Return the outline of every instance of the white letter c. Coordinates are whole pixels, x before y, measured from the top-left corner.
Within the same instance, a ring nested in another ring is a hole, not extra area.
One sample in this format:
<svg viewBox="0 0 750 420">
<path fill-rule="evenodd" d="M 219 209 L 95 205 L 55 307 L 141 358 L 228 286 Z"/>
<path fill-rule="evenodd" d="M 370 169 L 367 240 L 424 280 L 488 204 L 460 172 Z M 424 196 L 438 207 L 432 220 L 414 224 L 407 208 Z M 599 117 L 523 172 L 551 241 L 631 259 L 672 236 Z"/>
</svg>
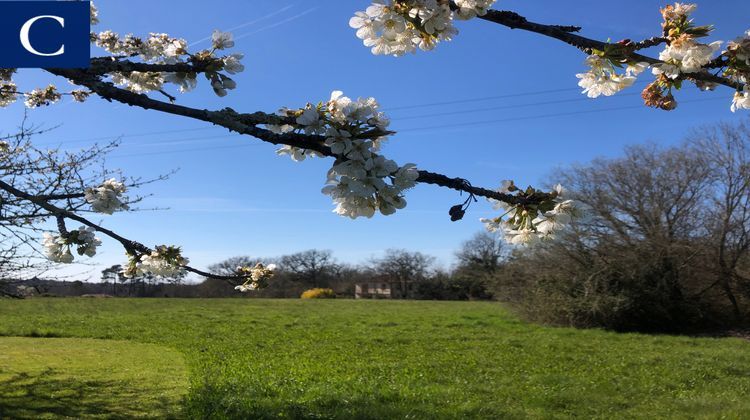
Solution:
<svg viewBox="0 0 750 420">
<path fill-rule="evenodd" d="M 38 20 L 47 18 L 57 21 L 64 29 L 65 23 L 64 19 L 58 16 L 46 15 L 41 15 L 28 20 L 22 27 L 20 33 L 20 40 L 24 48 L 31 53 L 40 56 L 49 57 L 62 55 L 65 51 L 64 43 L 59 50 L 53 53 L 42 53 L 36 50 L 31 44 L 29 37 L 29 33 L 32 25 Z"/>
</svg>

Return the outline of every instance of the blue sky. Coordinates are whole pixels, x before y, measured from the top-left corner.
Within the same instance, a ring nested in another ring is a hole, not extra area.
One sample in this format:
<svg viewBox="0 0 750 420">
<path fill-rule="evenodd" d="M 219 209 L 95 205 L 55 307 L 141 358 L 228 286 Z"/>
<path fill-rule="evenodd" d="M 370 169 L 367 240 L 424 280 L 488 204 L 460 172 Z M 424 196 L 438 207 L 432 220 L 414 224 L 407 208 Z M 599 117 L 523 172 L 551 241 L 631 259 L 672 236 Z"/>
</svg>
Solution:
<svg viewBox="0 0 750 420">
<path fill-rule="evenodd" d="M 207 46 L 212 29 L 233 30 L 237 40 L 235 51 L 245 53 L 246 71 L 235 78 L 239 88 L 223 99 L 216 97 L 205 82 L 194 92 L 179 96 L 179 104 L 211 109 L 231 107 L 239 111 L 274 111 L 282 106 L 294 107 L 329 98 L 331 90 L 343 90 L 349 97 L 374 96 L 393 120 L 392 128 L 398 132 L 384 148 L 384 155 L 401 163 L 414 162 L 424 169 L 469 179 L 474 185 L 494 187 L 503 179 L 514 179 L 518 185 L 554 183 L 548 176 L 553 168 L 602 156 L 619 156 L 624 145 L 649 141 L 666 145 L 678 142 L 693 126 L 748 117 L 728 111 L 732 92 L 724 87 L 712 93 L 701 93 L 691 85 L 677 95 L 682 104 L 672 113 L 642 107 L 639 91 L 651 77 L 644 75 L 637 86 L 616 96 L 591 100 L 580 94 L 575 74 L 584 70 L 582 53 L 555 40 L 477 20 L 457 23 L 460 33 L 452 42 L 441 44 L 435 51 L 397 58 L 371 55 L 347 24 L 351 14 L 368 6 L 366 1 L 223 0 L 210 3 L 188 0 L 178 2 L 98 0 L 101 23 L 96 30 L 111 29 L 120 33 L 166 32 L 194 43 L 193 52 Z M 472 206 L 462 222 L 450 223 L 447 208 L 463 200 L 456 192 L 422 184 L 407 194 L 408 207 L 394 216 L 352 221 L 333 214 L 330 199 L 320 193 L 330 161 L 315 160 L 298 163 L 275 155 L 273 146 L 189 119 L 132 108 L 92 98 L 85 104 L 64 103 L 30 112 L 32 122 L 61 127 L 35 140 L 71 149 L 93 143 L 94 139 L 122 137 L 122 146 L 110 156 L 109 164 L 131 175 L 150 177 L 180 169 L 170 180 L 143 188 L 142 193 L 154 195 L 142 205 L 170 210 L 120 214 L 100 220 L 120 233 L 149 245 L 178 243 L 197 268 L 236 255 L 267 257 L 313 248 L 331 249 L 341 261 L 362 262 L 390 247 L 408 248 L 437 256 L 446 267 L 452 263 L 453 250 L 483 227 L 477 219 L 493 214 L 485 201 Z M 582 34 L 601 39 L 640 39 L 659 34 L 661 1 L 640 0 L 626 4 L 586 0 L 573 2 L 503 0 L 495 8 L 514 10 L 537 22 L 583 25 Z M 745 0 L 700 3 L 695 18 L 699 24 L 716 24 L 713 40 L 731 40 L 749 28 L 750 4 Z M 114 241 L 106 240 L 92 266 L 69 268 L 66 273 L 94 271 L 125 260 L 123 251 Z M 23 71 L 16 80 L 26 89 L 45 84 L 51 79 L 37 70 Z M 0 112 L 3 131 L 12 131 L 22 117 L 23 108 L 15 106 Z"/>
</svg>

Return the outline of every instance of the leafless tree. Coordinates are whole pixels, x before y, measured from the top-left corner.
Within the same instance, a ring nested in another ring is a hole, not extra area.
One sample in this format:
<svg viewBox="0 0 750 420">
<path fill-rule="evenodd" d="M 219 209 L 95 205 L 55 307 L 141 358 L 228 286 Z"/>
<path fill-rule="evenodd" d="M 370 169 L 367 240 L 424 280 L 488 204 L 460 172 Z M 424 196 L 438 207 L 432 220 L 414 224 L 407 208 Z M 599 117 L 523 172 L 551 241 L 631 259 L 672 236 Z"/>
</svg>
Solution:
<svg viewBox="0 0 750 420">
<path fill-rule="evenodd" d="M 54 232 L 65 237 L 71 234 L 67 223 L 76 222 L 118 241 L 130 253 L 141 255 L 151 253 L 151 249 L 140 243 L 124 237 L 92 221 L 89 216 L 95 213 L 86 198 L 87 189 L 98 186 L 110 178 L 118 178 L 132 193 L 145 184 L 165 180 L 168 175 L 146 180 L 135 177 L 125 177 L 119 170 L 107 168 L 106 155 L 119 145 L 117 141 L 92 146 L 79 151 L 64 151 L 57 148 L 42 148 L 35 146 L 32 140 L 33 136 L 50 131 L 29 125 L 25 119 L 16 133 L 0 137 L 0 220 L 0 280 L 6 283 L 21 279 L 37 276 L 52 267 L 40 245 L 40 237 L 46 232 Z M 139 210 L 134 206 L 142 201 L 143 197 L 129 194 L 124 203 L 132 211 Z M 208 276 L 217 276 L 185 265 L 184 270 Z M 217 277 L 234 278 L 243 278 L 229 275 Z"/>
<path fill-rule="evenodd" d="M 338 270 L 338 265 L 335 260 L 331 251 L 327 250 L 319 250 L 313 249 L 281 257 L 280 262 L 280 266 L 281 270 L 287 271 L 295 277 L 296 281 L 301 282 L 312 287 L 322 287 L 327 286 L 330 281 Z"/>
<path fill-rule="evenodd" d="M 397 297 L 407 298 L 414 283 L 425 280 L 428 276 L 431 268 L 435 262 L 435 258 L 419 252 L 412 252 L 401 249 L 388 249 L 382 257 L 374 259 L 371 264 L 371 269 L 376 275 L 386 279 L 390 284 L 398 286 L 397 290 L 391 291 L 395 295 L 397 291 Z"/>
<path fill-rule="evenodd" d="M 703 160 L 710 173 L 707 179 L 711 188 L 706 207 L 701 216 L 707 233 L 707 239 L 710 245 L 710 254 L 714 261 L 712 267 L 717 279 L 699 293 L 705 293 L 718 286 L 732 306 L 735 317 L 739 320 L 743 319 L 744 313 L 740 306 L 738 291 L 746 291 L 750 283 L 750 279 L 744 274 L 750 245 L 750 127 L 745 123 L 733 125 L 725 123 L 697 130 L 690 139 L 690 145 Z"/>
</svg>

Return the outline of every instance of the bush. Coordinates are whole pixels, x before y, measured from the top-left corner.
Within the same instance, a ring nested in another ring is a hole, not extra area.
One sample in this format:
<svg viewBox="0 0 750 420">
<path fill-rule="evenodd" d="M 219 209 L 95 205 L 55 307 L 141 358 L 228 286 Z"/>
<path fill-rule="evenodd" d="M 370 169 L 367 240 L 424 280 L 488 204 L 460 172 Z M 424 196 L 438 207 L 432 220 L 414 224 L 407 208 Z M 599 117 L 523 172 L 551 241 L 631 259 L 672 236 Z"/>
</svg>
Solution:
<svg viewBox="0 0 750 420">
<path fill-rule="evenodd" d="M 304 291 L 301 295 L 301 299 L 328 299 L 335 298 L 336 296 L 335 292 L 329 288 L 315 288 Z"/>
</svg>

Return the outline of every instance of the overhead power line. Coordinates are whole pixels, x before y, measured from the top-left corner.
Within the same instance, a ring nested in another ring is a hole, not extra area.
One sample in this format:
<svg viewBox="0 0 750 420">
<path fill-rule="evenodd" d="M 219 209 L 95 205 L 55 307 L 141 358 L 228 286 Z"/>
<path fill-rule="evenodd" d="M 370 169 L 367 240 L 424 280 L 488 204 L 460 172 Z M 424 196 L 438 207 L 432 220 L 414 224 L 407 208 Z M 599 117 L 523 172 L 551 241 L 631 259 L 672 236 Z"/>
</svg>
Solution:
<svg viewBox="0 0 750 420">
<path fill-rule="evenodd" d="M 430 130 L 444 128 L 451 128 L 475 125 L 482 125 L 503 122 L 530 120 L 584 114 L 605 112 L 635 109 L 643 109 L 644 105 L 636 105 L 634 106 L 629 106 L 615 107 L 591 110 L 587 110 L 567 112 L 562 113 L 546 114 L 499 119 L 476 121 L 441 125 L 422 127 L 408 128 L 396 130 L 398 133 Z M 724 98 L 713 97 L 715 98 L 706 98 L 690 100 L 685 100 L 680 102 L 681 104 L 713 101 L 720 100 L 727 100 Z"/>
<path fill-rule="evenodd" d="M 643 109 L 642 105 L 636 106 L 628 106 L 614 107 L 599 109 L 547 114 L 539 114 L 535 115 L 488 120 L 420 127 L 408 128 L 397 130 L 397 133 L 412 132 L 462 127 L 474 125 L 486 125 L 504 122 L 530 120 L 585 114 L 610 112 L 634 109 Z M 244 148 L 252 146 L 260 145 L 260 143 L 254 143 L 250 144 L 244 144 L 188 149 L 179 149 L 175 151 L 166 151 L 126 154 L 127 155 L 112 155 L 111 158 L 135 157 L 169 154 L 187 152 L 231 149 Z M 705 98 L 681 101 L 680 104 L 706 102 L 720 100 L 725 100 L 725 98 L 716 98 Z"/>
<path fill-rule="evenodd" d="M 563 88 L 521 93 L 517 93 L 493 96 L 461 99 L 452 101 L 425 103 L 417 105 L 409 105 L 383 109 L 389 111 L 421 108 L 486 101 L 495 99 L 512 98 L 562 92 L 580 91 L 580 88 Z M 115 134 L 108 136 L 104 136 L 81 139 L 75 139 L 61 140 L 57 142 L 44 143 L 44 145 L 53 144 L 74 144 L 109 140 L 120 138 L 146 137 L 156 135 L 209 130 L 218 128 L 213 126 L 211 127 L 206 127 L 145 132 L 126 134 Z M 531 103 L 516 105 L 504 105 L 496 107 L 486 108 L 479 108 L 471 110 L 462 110 L 415 116 L 410 116 L 391 118 L 394 120 L 403 120 L 468 113 L 489 110 L 508 109 L 571 102 L 587 101 L 590 98 L 576 98 L 556 101 L 542 101 Z M 637 95 L 636 93 L 622 93 L 616 97 L 631 96 Z"/>
</svg>

